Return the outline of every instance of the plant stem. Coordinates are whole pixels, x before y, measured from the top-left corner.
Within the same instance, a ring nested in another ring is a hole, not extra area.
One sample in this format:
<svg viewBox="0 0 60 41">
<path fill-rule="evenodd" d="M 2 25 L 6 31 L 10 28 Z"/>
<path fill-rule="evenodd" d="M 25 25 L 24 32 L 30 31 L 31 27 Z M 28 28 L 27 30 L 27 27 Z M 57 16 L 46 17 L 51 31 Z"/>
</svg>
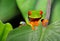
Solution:
<svg viewBox="0 0 60 41">
<path fill-rule="evenodd" d="M 50 16 L 51 12 L 50 14 L 51 10 L 51 0 L 48 0 L 47 8 L 46 15 L 46 20 L 47 18 L 49 22 Z M 48 26 L 48 23 L 47 24 Z"/>
</svg>

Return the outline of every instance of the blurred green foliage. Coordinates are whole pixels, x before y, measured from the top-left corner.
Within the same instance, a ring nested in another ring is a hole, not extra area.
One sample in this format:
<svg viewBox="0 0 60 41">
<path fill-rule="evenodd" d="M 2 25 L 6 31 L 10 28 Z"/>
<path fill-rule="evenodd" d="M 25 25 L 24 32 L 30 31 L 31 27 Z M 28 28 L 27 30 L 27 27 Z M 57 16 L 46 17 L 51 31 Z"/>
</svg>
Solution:
<svg viewBox="0 0 60 41">
<path fill-rule="evenodd" d="M 0 41 L 6 41 L 6 39 L 8 35 L 8 33 L 12 30 L 14 29 L 12 28 L 11 24 L 8 23 L 4 24 L 0 21 Z"/>
<path fill-rule="evenodd" d="M 27 24 L 28 24 L 29 20 L 28 19 L 28 11 L 31 10 L 42 10 L 43 12 L 43 19 L 45 16 L 46 12 L 47 0 L 16 0 L 18 6 L 21 11 L 24 18 Z"/>
<path fill-rule="evenodd" d="M 16 4 L 16 0 L 0 0 L 0 20 L 2 20 L 4 22 L 12 18 L 17 15 L 17 11 Z"/>
<path fill-rule="evenodd" d="M 51 14 L 50 23 L 47 27 L 44 27 L 40 24 L 37 28 L 37 30 L 33 31 L 29 25 L 19 26 L 19 27 L 15 29 L 10 32 L 7 38 L 7 41 L 60 41 L 60 18 L 59 20 L 60 16 L 60 0 L 54 0 L 52 4 L 52 10 Z M 28 21 L 28 15 L 27 14 L 28 10 L 41 10 L 39 9 L 43 10 L 44 14 L 44 18 L 46 15 L 45 16 L 46 12 L 47 0 L 17 0 L 17 2 L 19 9 L 20 9 L 25 20 L 26 21 Z"/>
</svg>

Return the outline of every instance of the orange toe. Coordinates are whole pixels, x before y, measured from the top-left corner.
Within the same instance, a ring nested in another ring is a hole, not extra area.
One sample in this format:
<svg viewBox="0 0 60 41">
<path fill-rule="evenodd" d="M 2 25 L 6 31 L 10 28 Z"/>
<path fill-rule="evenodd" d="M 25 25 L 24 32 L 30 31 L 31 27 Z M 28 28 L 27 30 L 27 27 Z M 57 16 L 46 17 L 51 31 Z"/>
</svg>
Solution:
<svg viewBox="0 0 60 41">
<path fill-rule="evenodd" d="M 35 30 L 34 26 L 34 22 L 30 22 L 32 29 L 33 30 Z"/>
<path fill-rule="evenodd" d="M 48 20 L 46 19 L 45 18 L 42 22 L 43 27 L 44 26 L 47 26 Z"/>
<path fill-rule="evenodd" d="M 35 25 L 38 26 L 39 25 L 37 20 L 36 22 L 35 20 Z"/>
<path fill-rule="evenodd" d="M 35 30 L 34 26 L 31 26 L 33 31 L 34 30 Z"/>
</svg>

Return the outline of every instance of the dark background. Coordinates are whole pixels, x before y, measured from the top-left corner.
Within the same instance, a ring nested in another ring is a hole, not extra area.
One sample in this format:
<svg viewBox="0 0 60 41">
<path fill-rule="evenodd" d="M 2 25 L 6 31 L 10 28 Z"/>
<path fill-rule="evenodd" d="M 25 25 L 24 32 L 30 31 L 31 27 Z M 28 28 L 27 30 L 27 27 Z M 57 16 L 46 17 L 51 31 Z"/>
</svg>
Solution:
<svg viewBox="0 0 60 41">
<path fill-rule="evenodd" d="M 14 28 L 15 28 L 19 26 L 20 24 L 19 25 L 20 21 L 24 21 L 22 14 L 18 7 L 17 6 L 18 11 L 18 15 L 17 15 L 11 19 L 5 22 L 6 24 L 7 22 L 10 23 L 13 27 Z"/>
</svg>

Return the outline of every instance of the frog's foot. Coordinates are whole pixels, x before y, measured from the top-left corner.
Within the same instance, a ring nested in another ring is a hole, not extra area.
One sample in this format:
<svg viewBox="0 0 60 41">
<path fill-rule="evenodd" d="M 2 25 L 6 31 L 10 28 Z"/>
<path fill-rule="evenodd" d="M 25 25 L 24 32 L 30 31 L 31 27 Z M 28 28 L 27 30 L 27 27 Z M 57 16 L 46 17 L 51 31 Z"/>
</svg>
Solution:
<svg viewBox="0 0 60 41">
<path fill-rule="evenodd" d="M 40 24 L 38 23 L 40 22 L 36 21 L 34 22 L 35 26 L 38 26 Z"/>
<path fill-rule="evenodd" d="M 32 30 L 35 30 L 34 26 L 34 22 L 30 22 L 30 26 L 32 27 Z"/>
<path fill-rule="evenodd" d="M 31 26 L 33 31 L 34 30 L 35 30 L 34 26 Z"/>
<path fill-rule="evenodd" d="M 45 19 L 40 20 L 42 21 L 42 24 L 45 28 L 47 26 L 48 22 L 48 21 L 49 20 Z"/>
</svg>

